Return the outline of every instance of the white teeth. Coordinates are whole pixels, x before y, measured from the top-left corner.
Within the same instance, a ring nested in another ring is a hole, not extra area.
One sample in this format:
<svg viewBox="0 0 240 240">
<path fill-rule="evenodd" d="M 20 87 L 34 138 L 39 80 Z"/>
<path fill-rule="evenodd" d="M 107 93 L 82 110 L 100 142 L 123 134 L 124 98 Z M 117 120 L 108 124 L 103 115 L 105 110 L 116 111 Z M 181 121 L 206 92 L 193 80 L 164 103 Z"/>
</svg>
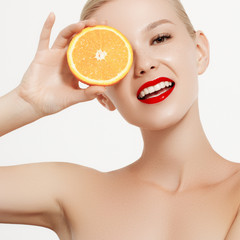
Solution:
<svg viewBox="0 0 240 240">
<path fill-rule="evenodd" d="M 149 94 L 149 92 L 148 88 L 145 88 L 143 91 L 143 92 L 145 95 Z"/>
<path fill-rule="evenodd" d="M 145 95 L 146 94 L 142 91 L 139 96 L 141 98 L 143 98 Z"/>
<path fill-rule="evenodd" d="M 171 84 L 169 82 L 165 81 L 165 86 L 169 87 L 168 86 Z"/>
<path fill-rule="evenodd" d="M 142 98 L 148 94 L 150 94 L 156 91 L 158 91 L 166 87 L 172 86 L 172 82 L 164 81 L 166 82 L 162 82 L 157 84 L 153 86 L 148 87 L 141 91 L 138 97 L 138 98 Z"/>
<path fill-rule="evenodd" d="M 159 91 L 161 88 L 160 84 L 158 84 L 154 86 L 155 91 Z"/>
<path fill-rule="evenodd" d="M 151 87 L 148 87 L 149 93 L 151 93 L 155 92 L 155 90 L 153 86 L 149 86 Z"/>
<path fill-rule="evenodd" d="M 160 83 L 161 88 L 165 88 L 165 83 L 163 82 Z"/>
</svg>

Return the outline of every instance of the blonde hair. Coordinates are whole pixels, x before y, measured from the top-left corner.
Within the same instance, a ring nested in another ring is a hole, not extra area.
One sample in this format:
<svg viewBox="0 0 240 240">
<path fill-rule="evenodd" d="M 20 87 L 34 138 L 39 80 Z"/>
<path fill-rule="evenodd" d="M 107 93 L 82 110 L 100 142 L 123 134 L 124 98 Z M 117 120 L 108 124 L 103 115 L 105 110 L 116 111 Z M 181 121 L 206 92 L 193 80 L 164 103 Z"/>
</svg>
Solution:
<svg viewBox="0 0 240 240">
<path fill-rule="evenodd" d="M 176 10 L 178 16 L 182 21 L 185 25 L 187 30 L 192 38 L 195 38 L 195 33 L 196 33 L 192 24 L 180 0 L 167 0 L 173 4 Z M 91 18 L 92 15 L 103 5 L 109 2 L 114 1 L 112 0 L 88 0 L 85 5 L 81 13 L 80 21 L 85 20 Z"/>
</svg>

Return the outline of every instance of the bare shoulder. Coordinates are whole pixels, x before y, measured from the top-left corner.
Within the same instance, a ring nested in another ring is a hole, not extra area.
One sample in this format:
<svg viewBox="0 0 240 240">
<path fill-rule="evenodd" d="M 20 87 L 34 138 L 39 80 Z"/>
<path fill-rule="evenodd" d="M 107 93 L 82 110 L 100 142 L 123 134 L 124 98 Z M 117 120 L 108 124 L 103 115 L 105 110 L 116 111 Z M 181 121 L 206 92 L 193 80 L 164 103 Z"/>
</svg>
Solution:
<svg viewBox="0 0 240 240">
<path fill-rule="evenodd" d="M 104 175 L 104 173 L 92 168 L 77 164 L 64 162 L 56 162 L 54 163 L 47 163 L 48 167 L 52 167 L 53 169 L 53 174 L 56 173 L 56 178 L 59 182 L 60 183 L 61 181 L 61 188 L 69 189 L 69 191 L 73 190 L 76 192 L 77 189 L 80 190 L 84 188 L 87 188 L 89 184 L 97 184 Z"/>
<path fill-rule="evenodd" d="M 227 235 L 225 239 L 226 240 L 236 240 L 240 239 L 240 163 L 234 163 L 234 165 L 236 172 L 233 176 L 233 182 L 235 187 L 237 199 L 236 200 L 238 203 L 238 210 L 236 213 L 232 223 L 230 227 Z"/>
<path fill-rule="evenodd" d="M 234 162 L 231 163 L 232 167 L 232 169 L 233 175 L 232 173 L 231 178 L 233 181 L 234 183 L 235 181 L 236 185 L 239 185 L 239 191 L 240 189 L 240 163 Z"/>
<path fill-rule="evenodd" d="M 92 168 L 72 163 L 64 162 L 43 162 L 39 163 L 35 163 L 18 165 L 15 166 L 3 167 L 10 170 L 15 174 L 14 172 L 21 171 L 23 176 L 24 175 L 29 175 L 31 172 L 36 178 L 40 177 L 43 182 L 45 177 L 45 182 L 52 183 L 54 184 L 58 182 L 62 184 L 63 182 L 70 183 L 70 181 L 76 180 L 80 181 L 83 180 L 83 181 L 87 179 L 98 175 L 99 177 L 102 173 Z"/>
<path fill-rule="evenodd" d="M 228 177 L 223 181 L 223 183 L 230 184 L 235 190 L 235 191 L 239 192 L 239 203 L 240 201 L 240 163 L 234 162 L 229 162 L 228 165 L 225 170 L 227 174 Z"/>
<path fill-rule="evenodd" d="M 80 197 L 78 198 L 82 199 L 81 195 L 82 196 L 86 196 L 91 191 L 95 188 L 97 189 L 103 184 L 105 173 L 92 168 L 81 165 L 71 163 L 59 162 L 57 163 L 53 163 L 55 170 L 57 173 L 57 179 L 59 179 L 60 196 L 58 197 L 61 199 L 65 202 L 69 202 L 69 199 L 76 198 Z"/>
<path fill-rule="evenodd" d="M 92 185 L 97 185 L 100 173 L 93 169 L 81 166 L 76 164 L 55 162 L 44 162 L 40 163 L 36 163 L 16 165 L 12 166 L 0 167 L 0 194 L 1 198 L 0 205 L 0 222 L 9 223 L 22 223 L 41 226 L 55 229 L 54 225 L 62 226 L 63 212 L 62 204 L 67 202 L 71 198 L 77 197 L 79 199 L 86 193 L 88 188 Z"/>
<path fill-rule="evenodd" d="M 2 167 L 0 169 L 0 178 L 1 182 L 5 182 L 12 183 L 12 187 L 14 190 L 14 186 L 20 185 L 25 186 L 27 192 L 32 185 L 39 188 L 39 191 L 51 192 L 52 196 L 56 199 L 61 198 L 64 191 L 74 189 L 76 192 L 76 184 L 78 187 L 78 189 L 83 189 L 83 187 L 87 187 L 88 183 L 91 184 L 98 181 L 103 173 L 100 172 L 92 168 L 83 166 L 76 164 L 64 162 L 43 162 L 39 163 L 23 164 L 19 165 Z"/>
<path fill-rule="evenodd" d="M 50 168 L 50 166 L 56 169 L 61 173 L 65 175 L 65 174 L 68 175 L 68 173 L 70 178 L 71 174 L 73 176 L 77 175 L 78 177 L 80 173 L 81 175 L 82 173 L 82 177 L 86 176 L 97 175 L 101 175 L 102 172 L 99 171 L 93 168 L 73 163 L 65 162 L 50 162 L 45 164 L 48 165 Z"/>
<path fill-rule="evenodd" d="M 230 162 L 229 163 L 229 167 L 226 167 L 227 176 L 229 177 L 225 178 L 221 185 L 224 192 L 227 193 L 230 198 L 240 206 L 240 163 Z M 240 223 L 240 219 L 239 220 L 239 225 Z M 240 216 L 238 217 L 240 218 Z M 239 237 L 240 239 L 240 236 Z"/>
</svg>

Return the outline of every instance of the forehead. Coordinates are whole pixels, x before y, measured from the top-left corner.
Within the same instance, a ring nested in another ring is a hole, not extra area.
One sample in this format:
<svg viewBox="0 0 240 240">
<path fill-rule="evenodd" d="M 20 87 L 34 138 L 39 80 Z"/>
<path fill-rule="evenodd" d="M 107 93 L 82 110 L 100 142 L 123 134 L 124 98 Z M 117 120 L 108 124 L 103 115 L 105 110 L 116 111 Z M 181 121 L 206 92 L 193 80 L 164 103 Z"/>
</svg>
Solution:
<svg viewBox="0 0 240 240">
<path fill-rule="evenodd" d="M 167 0 L 114 0 L 107 3 L 102 6 L 94 13 L 93 17 L 99 20 L 108 20 L 108 25 L 114 27 L 119 30 L 123 33 L 127 35 L 131 34 L 133 32 L 141 32 L 145 27 L 151 23 L 161 19 L 167 19 L 177 24 L 179 21 L 174 6 Z"/>
</svg>

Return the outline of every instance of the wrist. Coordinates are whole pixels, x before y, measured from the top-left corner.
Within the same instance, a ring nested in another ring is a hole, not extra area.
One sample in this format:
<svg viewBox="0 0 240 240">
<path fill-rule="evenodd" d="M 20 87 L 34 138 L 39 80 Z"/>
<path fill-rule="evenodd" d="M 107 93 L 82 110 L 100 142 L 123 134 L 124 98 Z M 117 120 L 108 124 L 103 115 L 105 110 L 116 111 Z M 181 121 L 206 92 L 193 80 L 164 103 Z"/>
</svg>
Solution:
<svg viewBox="0 0 240 240">
<path fill-rule="evenodd" d="M 14 97 L 16 102 L 22 110 L 22 111 L 27 113 L 30 118 L 32 118 L 36 120 L 41 118 L 45 116 L 40 110 L 31 103 L 31 99 L 28 95 L 23 92 L 25 91 L 21 89 L 23 88 L 19 86 L 13 90 L 12 93 Z"/>
<path fill-rule="evenodd" d="M 19 96 L 18 91 L 19 90 L 15 89 L 10 92 L 4 96 L 3 95 L 0 99 L 0 110 L 1 114 L 0 123 L 0 136 L 12 131 L 29 123 L 33 122 L 37 120 L 41 117 L 28 102 L 23 99 Z"/>
</svg>

